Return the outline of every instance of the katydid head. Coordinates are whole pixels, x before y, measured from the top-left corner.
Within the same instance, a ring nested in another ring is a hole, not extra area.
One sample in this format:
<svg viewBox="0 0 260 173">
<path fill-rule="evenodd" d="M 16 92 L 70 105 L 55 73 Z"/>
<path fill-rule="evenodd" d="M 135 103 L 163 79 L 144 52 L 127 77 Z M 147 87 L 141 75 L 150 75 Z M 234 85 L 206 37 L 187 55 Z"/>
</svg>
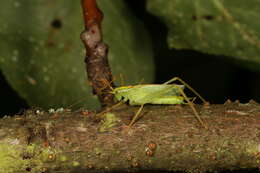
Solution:
<svg viewBox="0 0 260 173">
<path fill-rule="evenodd" d="M 132 86 L 121 86 L 123 87 L 118 87 L 112 90 L 110 93 L 113 94 L 116 100 L 119 101 L 127 99 L 127 97 L 126 97 L 128 92 L 131 87 Z"/>
<path fill-rule="evenodd" d="M 111 91 L 106 91 L 106 93 L 113 94 L 116 101 L 124 101 L 124 102 L 128 100 L 127 96 L 127 92 L 128 88 L 132 87 L 130 86 L 125 86 L 114 88 L 113 88 L 111 84 L 115 79 L 114 77 L 113 81 L 109 82 L 106 80 L 101 81 L 105 84 L 106 84 L 106 88 L 109 88 L 110 90 Z M 100 89 L 100 93 L 101 92 L 104 90 Z"/>
</svg>

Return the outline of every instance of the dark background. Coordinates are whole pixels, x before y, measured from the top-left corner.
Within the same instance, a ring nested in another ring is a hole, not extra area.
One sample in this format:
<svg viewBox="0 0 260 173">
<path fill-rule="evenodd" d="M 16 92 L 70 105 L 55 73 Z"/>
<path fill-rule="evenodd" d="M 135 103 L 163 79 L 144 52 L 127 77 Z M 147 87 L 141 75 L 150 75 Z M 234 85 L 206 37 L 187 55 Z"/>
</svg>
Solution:
<svg viewBox="0 0 260 173">
<path fill-rule="evenodd" d="M 209 55 L 189 50 L 169 50 L 166 42 L 167 32 L 166 26 L 157 18 L 151 15 L 145 11 L 145 0 L 126 0 L 128 5 L 139 19 L 143 21 L 152 39 L 155 56 L 156 72 L 156 79 L 155 83 L 162 83 L 176 76 L 180 77 L 192 86 L 196 90 L 207 100 L 211 103 L 223 103 L 228 99 L 233 101 L 238 100 L 243 103 L 248 102 L 251 98 L 260 103 L 260 73 L 249 70 L 243 66 L 235 65 L 232 60 L 225 57 Z M 9 86 L 2 73 L 0 71 L 0 95 L 1 99 L 0 108 L 0 115 L 10 114 L 9 115 L 21 112 L 23 110 L 29 107 L 25 101 Z"/>
</svg>

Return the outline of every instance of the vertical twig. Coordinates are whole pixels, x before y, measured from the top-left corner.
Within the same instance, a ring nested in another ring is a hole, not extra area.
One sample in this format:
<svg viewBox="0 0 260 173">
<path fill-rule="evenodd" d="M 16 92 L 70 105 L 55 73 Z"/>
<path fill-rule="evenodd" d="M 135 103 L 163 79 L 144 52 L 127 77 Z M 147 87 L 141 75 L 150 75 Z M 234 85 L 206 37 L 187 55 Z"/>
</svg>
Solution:
<svg viewBox="0 0 260 173">
<path fill-rule="evenodd" d="M 112 79 L 112 74 L 109 66 L 107 57 L 108 53 L 108 46 L 104 43 L 102 38 L 101 23 L 103 18 L 103 14 L 98 8 L 95 0 L 81 0 L 81 4 L 83 9 L 83 13 L 85 26 L 85 30 L 81 34 L 81 39 L 85 45 L 86 51 L 86 56 L 85 60 L 88 77 L 88 79 L 93 89 L 93 93 L 97 95 L 102 106 L 103 107 L 108 105 L 113 104 L 113 95 L 109 93 L 109 92 L 114 85 Z"/>
</svg>

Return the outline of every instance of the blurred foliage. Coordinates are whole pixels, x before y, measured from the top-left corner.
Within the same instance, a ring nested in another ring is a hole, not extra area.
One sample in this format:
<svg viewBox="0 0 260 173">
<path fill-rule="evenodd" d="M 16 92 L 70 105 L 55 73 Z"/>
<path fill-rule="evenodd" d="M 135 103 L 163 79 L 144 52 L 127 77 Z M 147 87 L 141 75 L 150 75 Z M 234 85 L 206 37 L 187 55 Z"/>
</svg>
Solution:
<svg viewBox="0 0 260 173">
<path fill-rule="evenodd" d="M 193 0 L 195 1 L 187 0 L 149 0 L 146 5 L 149 12 L 158 17 L 166 24 L 169 30 L 168 37 L 168 45 L 170 48 L 181 49 L 187 49 L 196 50 L 204 53 L 208 53 L 218 55 L 225 55 L 228 60 L 232 56 L 233 62 L 247 67 L 251 69 L 259 71 L 260 61 L 260 26 L 259 22 L 260 16 L 260 2 L 257 0 L 251 0 L 249 4 L 243 0 Z"/>
<path fill-rule="evenodd" d="M 45 108 L 56 107 L 67 107 L 75 103 L 76 107 L 82 106 L 86 106 L 93 109 L 98 107 L 97 99 L 92 94 L 92 89 L 88 86 L 84 61 L 85 52 L 79 36 L 83 28 L 83 19 L 80 2 L 68 0 L 60 1 L 32 0 L 2 0 L 0 8 L 0 69 L 11 86 L 32 106 L 37 106 Z M 99 0 L 98 2 L 105 16 L 103 23 L 104 40 L 110 46 L 109 53 L 109 60 L 114 76 L 118 79 L 119 75 L 123 75 L 127 83 L 138 83 L 143 79 L 147 82 L 152 82 L 154 72 L 153 61 L 153 53 L 150 40 L 146 31 L 143 25 L 131 12 L 127 7 L 122 0 L 113 0 L 113 2 L 105 0 Z"/>
</svg>

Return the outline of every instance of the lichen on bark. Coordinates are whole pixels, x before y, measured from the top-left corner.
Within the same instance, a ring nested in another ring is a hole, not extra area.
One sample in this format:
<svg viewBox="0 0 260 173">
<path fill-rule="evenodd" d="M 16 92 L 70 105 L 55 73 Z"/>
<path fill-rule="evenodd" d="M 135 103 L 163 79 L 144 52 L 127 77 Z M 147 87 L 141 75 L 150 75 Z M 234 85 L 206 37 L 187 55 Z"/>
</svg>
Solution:
<svg viewBox="0 0 260 173">
<path fill-rule="evenodd" d="M 22 115 L 18 115 L 12 118 L 6 117 L 0 120 L 1 145 L 26 148 L 26 146 L 34 146 L 33 154 L 26 154 L 25 150 L 17 150 L 18 155 L 14 162 L 26 161 L 30 166 L 25 168 L 31 170 L 42 169 L 46 171 L 65 171 L 69 172 L 84 171 L 92 172 L 103 171 L 126 171 L 157 170 L 199 172 L 229 170 L 245 168 L 250 169 L 258 169 L 260 160 L 260 105 L 252 101 L 246 104 L 228 102 L 223 105 L 208 105 L 204 106 L 196 105 L 196 109 L 209 128 L 205 129 L 198 122 L 189 106 L 185 105 L 181 106 L 173 106 L 145 105 L 141 118 L 130 129 L 127 125 L 139 107 L 123 105 L 111 111 L 119 120 L 116 125 L 112 126 L 104 132 L 100 132 L 99 130 L 103 123 L 94 113 L 86 110 L 81 110 L 74 112 L 66 109 L 62 112 L 48 112 L 32 110 L 26 112 Z M 35 164 L 35 158 L 40 158 L 39 164 Z M 18 167 L 24 172 L 24 166 Z M 42 153 L 48 153 L 43 156 Z M 36 166 L 42 165 L 40 168 Z"/>
</svg>

